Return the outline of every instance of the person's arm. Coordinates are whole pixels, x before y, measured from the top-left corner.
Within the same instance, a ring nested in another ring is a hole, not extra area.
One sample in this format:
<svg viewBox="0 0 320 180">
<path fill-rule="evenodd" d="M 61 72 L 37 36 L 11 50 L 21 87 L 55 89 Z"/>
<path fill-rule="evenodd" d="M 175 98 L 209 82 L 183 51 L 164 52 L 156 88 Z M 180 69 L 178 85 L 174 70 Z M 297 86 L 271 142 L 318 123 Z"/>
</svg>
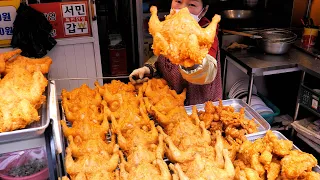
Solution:
<svg viewBox="0 0 320 180">
<path fill-rule="evenodd" d="M 158 57 L 154 55 L 155 56 L 151 56 L 153 57 L 149 58 L 147 62 L 145 62 L 144 66 L 149 68 L 150 72 L 150 76 L 153 77 L 157 75 L 157 73 L 156 64 L 155 66 Z"/>
<path fill-rule="evenodd" d="M 217 74 L 217 60 L 216 60 L 218 49 L 218 40 L 217 36 L 216 36 L 213 44 L 205 58 L 203 59 L 202 64 L 194 66 L 195 67 L 189 68 L 185 68 L 181 66 L 178 67 L 180 67 L 179 69 L 181 74 L 184 79 L 191 83 L 196 84 L 208 84 L 212 82 L 215 78 Z"/>
</svg>

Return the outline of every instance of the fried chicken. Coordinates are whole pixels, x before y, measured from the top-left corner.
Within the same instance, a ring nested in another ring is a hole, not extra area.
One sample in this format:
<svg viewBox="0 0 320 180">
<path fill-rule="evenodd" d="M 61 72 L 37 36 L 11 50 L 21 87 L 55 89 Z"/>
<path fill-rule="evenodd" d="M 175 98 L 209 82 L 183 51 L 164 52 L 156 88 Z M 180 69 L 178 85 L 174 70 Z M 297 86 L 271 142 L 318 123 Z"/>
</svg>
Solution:
<svg viewBox="0 0 320 180">
<path fill-rule="evenodd" d="M 98 91 L 98 89 L 90 89 L 86 84 L 82 84 L 81 87 L 73 89 L 72 91 L 68 92 L 67 90 L 63 89 L 61 94 L 62 96 L 62 104 L 66 117 L 68 121 L 72 122 L 80 120 L 87 119 L 96 123 L 100 123 L 103 119 L 103 114 L 102 99 Z"/>
<path fill-rule="evenodd" d="M 164 136 L 160 135 L 158 137 L 158 142 L 154 144 L 152 144 L 148 146 L 141 145 L 137 145 L 133 147 L 130 148 L 130 151 L 127 156 L 127 162 L 125 162 L 125 166 L 128 171 L 131 171 L 133 167 L 134 168 L 138 166 L 143 163 L 151 163 L 157 159 L 163 159 L 164 155 L 164 146 L 163 137 Z"/>
<path fill-rule="evenodd" d="M 133 148 L 139 146 L 137 145 L 147 148 L 151 145 L 157 143 L 158 139 L 158 132 L 154 125 L 154 121 L 150 121 L 148 126 L 138 127 L 136 126 L 129 130 L 126 133 L 122 134 L 120 129 L 115 130 L 118 137 L 118 143 L 122 149 L 126 151 L 130 151 L 132 147 Z"/>
<path fill-rule="evenodd" d="M 100 139 L 104 140 L 106 139 L 106 135 L 109 129 L 109 124 L 108 119 L 105 119 L 101 124 L 97 124 L 91 121 L 87 120 L 75 121 L 72 125 L 72 127 L 68 127 L 65 121 L 63 120 L 59 121 L 61 122 L 63 132 L 66 137 L 72 136 L 74 137 L 78 136 L 83 140 L 96 139 Z"/>
<path fill-rule="evenodd" d="M 161 22 L 158 18 L 157 13 L 157 7 L 153 6 L 150 9 L 151 13 L 151 17 L 149 23 L 149 32 L 154 38 L 152 47 L 155 55 L 159 56 L 161 54 L 168 58 L 173 64 L 179 64 L 185 67 L 190 67 L 196 64 L 201 64 L 204 58 L 208 52 L 214 40 L 216 33 L 217 24 L 220 22 L 221 17 L 218 15 L 214 16 L 211 23 L 205 28 L 200 27 L 197 21 L 191 16 L 189 11 L 187 7 L 182 9 L 177 13 L 173 9 L 170 14 L 166 17 L 165 21 Z"/>
<path fill-rule="evenodd" d="M 99 138 L 94 139 L 82 140 L 83 139 L 79 136 L 77 136 L 74 138 L 70 135 L 68 138 L 69 143 L 68 147 L 71 149 L 73 157 L 78 157 L 94 153 L 94 154 L 98 154 L 105 155 L 112 154 L 113 150 L 114 147 L 116 143 L 115 140 L 115 135 L 112 135 L 110 144 L 105 141 Z"/>
<path fill-rule="evenodd" d="M 219 100 L 219 106 L 214 106 L 212 102 L 209 101 L 205 103 L 204 112 L 200 112 L 199 118 L 206 123 L 206 128 L 210 128 L 210 131 L 214 133 L 216 130 L 220 130 L 224 133 L 225 137 L 233 138 L 238 144 L 242 144 L 246 139 L 245 135 L 258 132 L 257 125 L 254 120 L 250 120 L 245 118 L 245 111 L 243 107 L 240 111 L 236 113 L 232 106 L 223 106 L 222 102 L 223 101 Z"/>
<path fill-rule="evenodd" d="M 17 57 L 11 60 L 6 62 L 6 68 L 4 72 L 6 74 L 13 70 L 15 68 L 20 67 L 18 68 L 23 68 L 30 72 L 40 71 L 43 74 L 47 74 L 49 71 L 50 67 L 52 63 L 52 59 L 50 57 L 46 57 L 38 59 L 34 59 L 25 57 L 20 55 L 17 56 Z"/>
<path fill-rule="evenodd" d="M 93 174 L 99 172 L 107 171 L 108 172 L 113 172 L 117 167 L 119 159 L 119 146 L 115 145 L 112 156 L 99 154 L 93 154 L 95 153 L 85 155 L 80 157 L 75 160 L 73 159 L 72 154 L 72 150 L 68 147 L 66 150 L 66 164 L 65 162 L 67 172 L 71 175 L 75 175 L 81 173 L 89 174 Z"/>
<path fill-rule="evenodd" d="M 22 68 L 32 73 L 38 71 L 39 71 L 43 74 L 47 74 L 49 71 L 50 67 L 52 63 L 52 59 L 49 57 L 47 57 L 36 59 L 25 57 L 20 55 L 21 51 L 20 49 L 16 49 L 5 53 L 0 54 L 0 74 L 2 73 L 6 74 L 16 68 Z"/>
<path fill-rule="evenodd" d="M 169 166 L 180 179 L 228 179 L 232 180 L 235 175 L 235 171 L 227 149 L 224 149 L 222 141 L 221 133 L 217 131 L 217 142 L 215 145 L 215 150 L 214 155 L 210 152 L 210 156 L 206 156 L 202 153 L 196 153 L 194 159 L 188 162 L 181 163 L 177 163 L 174 165 L 170 164 Z"/>
<path fill-rule="evenodd" d="M 299 177 L 304 173 L 307 172 L 311 172 L 313 167 L 317 165 L 317 160 L 313 155 L 297 150 L 292 150 L 294 151 L 290 151 L 290 154 L 281 159 L 281 174 L 283 178 L 290 179 L 295 179 Z"/>
<path fill-rule="evenodd" d="M 184 106 L 184 102 L 186 98 L 186 90 L 185 88 L 181 94 L 177 94 L 177 92 L 173 90 L 171 90 L 164 79 L 152 79 L 147 82 L 144 83 L 141 90 L 142 90 L 143 94 L 147 98 L 145 101 L 147 108 L 148 112 L 151 114 L 154 112 L 150 111 L 150 107 L 153 106 L 159 111 L 162 113 L 166 114 L 173 109 L 177 107 L 182 107 Z"/>
<path fill-rule="evenodd" d="M 0 53 L 0 76 L 6 69 L 6 61 L 8 61 L 8 60 L 16 55 L 20 54 L 22 51 L 19 49 L 17 49 L 15 50 L 3 53 Z"/>
<path fill-rule="evenodd" d="M 276 135 L 271 131 L 267 131 L 265 136 L 254 141 L 255 142 L 246 141 L 240 146 L 239 152 L 235 161 L 235 166 L 242 171 L 244 171 L 247 179 L 266 179 L 270 180 L 285 179 L 306 179 L 307 173 L 311 172 L 313 167 L 317 165 L 317 160 L 310 154 L 302 152 L 298 150 L 292 150 L 293 146 L 292 142 L 288 140 L 284 140 L 278 139 Z M 316 174 L 310 174 L 310 178 L 318 175 Z M 241 177 L 237 175 L 237 179 L 240 179 Z M 238 172 L 242 174 L 244 172 Z M 246 168 L 250 168 L 246 170 Z"/>
<path fill-rule="evenodd" d="M 151 180 L 149 179 L 158 180 L 171 180 L 171 175 L 167 165 L 162 159 L 158 159 L 156 160 L 151 163 L 144 162 L 140 164 L 136 167 L 131 169 L 131 171 L 126 170 L 125 165 L 123 162 L 126 160 L 122 159 L 120 165 L 120 175 L 119 175 L 121 180 Z"/>
<path fill-rule="evenodd" d="M 37 109 L 41 107 L 42 103 L 47 99 L 43 94 L 47 85 L 47 80 L 41 72 L 36 72 L 32 73 L 22 68 L 17 68 L 8 73 L 4 78 L 0 80 L 0 132 L 4 132 L 11 131 L 18 129 L 24 128 L 31 123 L 40 119 Z"/>
<path fill-rule="evenodd" d="M 271 132 L 273 131 L 267 131 L 266 136 L 265 135 L 264 139 L 266 143 L 271 143 L 273 148 L 273 153 L 277 155 L 282 157 L 289 154 L 293 147 L 293 142 L 288 140 L 282 140 L 278 139 L 276 135 Z"/>
</svg>

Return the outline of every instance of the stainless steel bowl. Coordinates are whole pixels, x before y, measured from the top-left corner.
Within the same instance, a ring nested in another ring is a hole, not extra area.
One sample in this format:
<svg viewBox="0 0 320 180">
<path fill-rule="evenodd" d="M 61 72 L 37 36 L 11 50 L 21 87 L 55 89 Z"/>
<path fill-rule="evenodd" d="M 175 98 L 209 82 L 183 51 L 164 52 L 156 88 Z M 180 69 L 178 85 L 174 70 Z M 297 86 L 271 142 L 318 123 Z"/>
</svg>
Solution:
<svg viewBox="0 0 320 180">
<path fill-rule="evenodd" d="M 269 41 L 257 40 L 257 43 L 260 48 L 265 52 L 270 54 L 274 54 L 279 55 L 287 53 L 291 47 L 294 42 L 294 39 L 293 41 L 285 42 L 273 42 Z"/>
<path fill-rule="evenodd" d="M 221 12 L 221 14 L 222 18 L 231 19 L 248 19 L 254 16 L 254 12 L 251 10 L 225 10 Z"/>
<path fill-rule="evenodd" d="M 257 33 L 264 38 L 260 39 L 257 39 L 257 43 L 260 48 L 265 52 L 271 54 L 278 54 L 278 55 L 287 53 L 291 47 L 291 46 L 295 41 L 297 37 L 298 36 L 294 33 L 290 31 L 282 29 L 267 29 Z"/>
</svg>

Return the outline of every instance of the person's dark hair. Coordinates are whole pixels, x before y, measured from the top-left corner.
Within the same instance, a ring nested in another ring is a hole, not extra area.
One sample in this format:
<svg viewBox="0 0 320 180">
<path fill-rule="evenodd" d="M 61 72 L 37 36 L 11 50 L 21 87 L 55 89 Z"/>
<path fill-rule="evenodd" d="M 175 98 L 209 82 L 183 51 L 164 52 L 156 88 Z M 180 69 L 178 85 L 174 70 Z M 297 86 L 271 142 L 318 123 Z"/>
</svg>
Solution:
<svg viewBox="0 0 320 180">
<path fill-rule="evenodd" d="M 202 0 L 203 6 L 204 7 L 207 5 L 209 5 L 210 0 Z"/>
</svg>

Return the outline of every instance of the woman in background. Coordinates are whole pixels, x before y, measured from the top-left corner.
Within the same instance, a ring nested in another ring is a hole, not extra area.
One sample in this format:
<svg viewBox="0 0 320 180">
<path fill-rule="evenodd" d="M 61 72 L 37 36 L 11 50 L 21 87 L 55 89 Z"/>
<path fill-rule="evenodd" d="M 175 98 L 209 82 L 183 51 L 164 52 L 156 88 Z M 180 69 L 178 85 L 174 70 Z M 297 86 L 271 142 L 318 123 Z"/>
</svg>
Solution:
<svg viewBox="0 0 320 180">
<path fill-rule="evenodd" d="M 186 68 L 182 66 L 173 64 L 167 59 L 161 55 L 154 61 L 150 60 L 142 67 L 133 71 L 129 76 L 130 80 L 133 84 L 141 83 L 147 81 L 149 77 L 159 76 L 165 79 L 168 83 L 170 87 L 178 93 L 182 92 L 185 87 L 187 90 L 187 97 L 185 103 L 187 105 L 201 104 L 207 101 L 216 101 L 222 98 L 221 72 L 220 61 L 220 55 L 219 44 L 217 36 L 218 32 L 218 27 L 217 30 L 214 42 L 205 58 L 203 59 L 202 64 L 198 64 L 190 68 Z M 210 21 L 204 16 L 209 8 L 207 0 L 172 0 L 171 9 L 178 11 L 187 6 L 191 14 L 199 24 L 203 28 L 209 25 Z"/>
</svg>

